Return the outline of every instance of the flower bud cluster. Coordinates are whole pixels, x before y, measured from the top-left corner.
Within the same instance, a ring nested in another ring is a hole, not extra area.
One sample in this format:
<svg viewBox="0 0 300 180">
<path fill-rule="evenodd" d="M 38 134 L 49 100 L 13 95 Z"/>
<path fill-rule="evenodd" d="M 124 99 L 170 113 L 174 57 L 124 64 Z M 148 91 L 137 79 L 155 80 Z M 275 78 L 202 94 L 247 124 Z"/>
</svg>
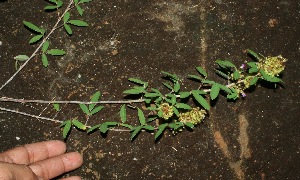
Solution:
<svg viewBox="0 0 300 180">
<path fill-rule="evenodd" d="M 284 64 L 287 60 L 280 55 L 279 56 L 271 57 L 267 57 L 262 61 L 258 63 L 258 66 L 259 68 L 264 70 L 266 74 L 272 77 L 277 76 L 284 70 L 285 66 L 285 64 Z"/>
<path fill-rule="evenodd" d="M 162 118 L 166 120 L 167 120 L 171 117 L 173 116 L 174 112 L 172 106 L 171 106 L 167 103 L 162 103 L 159 108 L 162 112 Z"/>
<path fill-rule="evenodd" d="M 181 122 L 186 123 L 188 122 L 191 123 L 195 125 L 201 123 L 204 119 L 207 113 L 205 110 L 201 109 L 198 106 L 197 108 L 193 108 L 193 109 L 189 111 L 184 113 L 180 113 L 179 115 L 179 119 L 177 119 Z"/>
</svg>

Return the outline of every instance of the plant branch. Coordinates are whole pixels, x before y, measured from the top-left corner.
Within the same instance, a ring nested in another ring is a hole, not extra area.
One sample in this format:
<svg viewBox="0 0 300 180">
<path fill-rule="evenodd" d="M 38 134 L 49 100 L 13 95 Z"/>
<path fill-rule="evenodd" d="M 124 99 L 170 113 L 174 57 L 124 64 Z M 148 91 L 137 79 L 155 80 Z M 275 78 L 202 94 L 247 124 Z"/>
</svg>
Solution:
<svg viewBox="0 0 300 180">
<path fill-rule="evenodd" d="M 16 75 L 25 67 L 34 56 L 36 56 L 37 53 L 41 48 L 44 43 L 56 29 L 56 28 L 61 20 L 65 14 L 65 13 L 69 11 L 72 4 L 73 4 L 73 0 L 70 0 L 70 1 L 67 7 L 64 12 L 58 19 L 54 26 L 52 27 L 51 31 L 47 35 L 42 41 L 36 49 L 31 55 L 20 67 L 0 88 L 0 91 L 9 83 L 13 80 Z"/>
<path fill-rule="evenodd" d="M 0 110 L 3 111 L 10 112 L 23 115 L 26 116 L 32 117 L 34 118 L 41 119 L 54 122 L 58 123 L 62 123 L 64 121 L 56 120 L 51 118 L 43 117 L 35 115 L 30 114 L 23 112 L 15 110 L 4 108 L 0 107 Z"/>
<path fill-rule="evenodd" d="M 14 113 L 30 117 L 34 118 L 39 119 L 45 120 L 57 123 L 63 123 L 63 121 L 58 120 L 50 118 L 34 115 L 27 113 L 11 109 L 4 108 L 0 107 L 0 110 L 3 111 Z M 129 132 L 132 130 L 126 129 L 112 128 L 108 129 L 112 131 L 125 132 Z M 86 125 L 87 128 L 91 128 L 93 126 Z M 156 127 L 155 129 L 157 129 Z"/>
<path fill-rule="evenodd" d="M 144 99 L 132 100 L 126 100 L 108 101 L 100 101 L 96 102 L 84 101 L 60 101 L 52 100 L 54 101 L 40 100 L 34 100 L 16 99 L 4 97 L 2 97 L 1 96 L 0 101 L 5 102 L 9 102 L 26 103 L 35 103 L 46 104 L 44 103 L 50 104 L 48 103 L 53 104 L 55 103 L 60 104 L 127 104 L 136 103 L 140 103 L 144 101 Z"/>
<path fill-rule="evenodd" d="M 89 101 L 79 101 L 75 100 L 73 101 L 69 101 L 45 100 L 33 100 L 19 99 L 4 97 L 0 97 L 0 102 L 7 102 L 26 103 L 31 103 L 50 104 L 56 104 L 54 103 L 61 104 L 125 104 L 140 103 L 146 101 L 143 98 L 134 100 L 128 100 L 102 101 L 93 102 Z M 229 88 L 236 84 L 237 83 L 232 83 L 225 86 Z M 204 92 L 209 92 L 212 90 L 210 89 L 205 89 Z M 176 95 L 176 97 L 181 97 L 178 95 Z M 239 83 L 243 81 L 241 81 L 236 82 Z"/>
</svg>

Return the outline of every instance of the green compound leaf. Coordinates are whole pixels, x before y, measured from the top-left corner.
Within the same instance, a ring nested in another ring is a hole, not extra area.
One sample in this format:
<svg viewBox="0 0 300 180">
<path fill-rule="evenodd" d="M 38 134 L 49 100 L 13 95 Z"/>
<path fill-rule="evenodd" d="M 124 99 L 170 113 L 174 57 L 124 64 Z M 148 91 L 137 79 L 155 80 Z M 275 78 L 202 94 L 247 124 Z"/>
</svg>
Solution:
<svg viewBox="0 0 300 180">
<path fill-rule="evenodd" d="M 160 108 L 157 114 L 159 118 L 160 116 L 160 119 L 163 115 L 163 113 L 161 109 Z"/>
<path fill-rule="evenodd" d="M 147 88 L 148 84 L 148 83 L 136 78 L 130 78 L 127 80 L 137 84 L 142 85 L 146 88 Z"/>
<path fill-rule="evenodd" d="M 139 107 L 138 110 L 138 114 L 139 120 L 141 125 L 145 125 L 146 124 L 146 120 L 143 112 Z"/>
<path fill-rule="evenodd" d="M 257 62 L 248 62 L 247 65 L 251 67 L 257 67 Z"/>
<path fill-rule="evenodd" d="M 91 2 L 93 0 L 80 0 L 80 3 L 84 3 Z"/>
<path fill-rule="evenodd" d="M 202 80 L 202 83 L 205 84 L 212 84 L 210 85 L 215 84 L 215 82 L 210 80 Z"/>
<path fill-rule="evenodd" d="M 165 87 L 173 91 L 173 88 L 171 87 L 172 86 L 167 83 L 162 83 Z"/>
<path fill-rule="evenodd" d="M 67 22 L 73 25 L 81 27 L 85 27 L 89 25 L 85 22 L 81 20 L 70 20 Z"/>
<path fill-rule="evenodd" d="M 161 71 L 161 73 L 162 73 L 166 76 L 168 77 L 174 82 L 178 81 L 179 79 L 176 74 L 172 74 L 165 71 Z"/>
<path fill-rule="evenodd" d="M 106 123 L 104 123 L 99 127 L 101 128 L 99 128 L 101 133 L 105 134 L 108 130 L 108 127 Z"/>
<path fill-rule="evenodd" d="M 17 55 L 19 56 L 15 56 L 14 59 L 18 61 L 25 61 L 29 59 L 30 58 L 26 55 Z"/>
<path fill-rule="evenodd" d="M 91 102 L 98 102 L 101 95 L 100 91 L 96 91 L 98 92 L 94 93 L 91 99 Z M 89 104 L 89 111 L 93 111 L 91 110 L 94 109 L 94 108 L 96 104 L 97 103 L 93 104 Z"/>
<path fill-rule="evenodd" d="M 61 125 L 60 127 L 64 127 L 63 130 L 63 138 L 66 139 L 68 135 L 69 131 L 70 132 L 72 124 L 72 121 L 70 120 L 66 120 L 68 121 L 64 121 Z"/>
<path fill-rule="evenodd" d="M 178 103 L 174 106 L 179 109 L 184 109 L 188 110 L 192 108 L 187 104 L 183 103 Z"/>
<path fill-rule="evenodd" d="M 118 122 L 105 122 L 107 125 L 107 126 L 111 127 L 109 126 L 115 126 L 119 124 Z"/>
<path fill-rule="evenodd" d="M 169 123 L 168 126 L 174 130 L 176 130 L 184 126 L 185 125 L 181 122 L 172 122 L 174 123 Z"/>
<path fill-rule="evenodd" d="M 260 60 L 260 56 L 256 53 L 253 51 L 249 49 L 247 49 L 247 53 L 254 57 L 258 62 Z"/>
<path fill-rule="evenodd" d="M 219 70 L 215 70 L 216 72 L 216 74 L 220 75 L 222 77 L 227 80 L 231 79 L 230 78 L 228 75 L 223 72 Z"/>
<path fill-rule="evenodd" d="M 189 122 L 185 122 L 187 123 L 184 123 L 184 125 L 192 129 L 194 128 L 194 124 Z"/>
<path fill-rule="evenodd" d="M 97 124 L 99 125 L 92 126 L 92 127 L 88 129 L 87 133 L 90 133 L 96 131 L 94 130 L 98 130 L 101 125 L 102 124 Z"/>
<path fill-rule="evenodd" d="M 79 121 L 75 119 L 73 121 L 72 119 L 72 124 L 76 127 L 82 130 L 86 130 L 86 126 L 82 123 Z"/>
<path fill-rule="evenodd" d="M 44 10 L 54 10 L 58 9 L 58 6 L 48 6 L 44 7 Z"/>
<path fill-rule="evenodd" d="M 250 73 L 257 73 L 259 71 L 258 67 L 252 67 L 247 71 Z"/>
<path fill-rule="evenodd" d="M 176 116 L 180 116 L 178 115 L 180 114 L 178 110 L 175 106 L 172 106 L 173 111 Z"/>
<path fill-rule="evenodd" d="M 221 89 L 226 92 L 229 93 L 231 93 L 231 91 L 227 86 L 220 84 L 218 84 L 220 88 Z"/>
<path fill-rule="evenodd" d="M 148 117 L 147 122 L 148 123 L 149 123 L 157 119 L 157 116 L 155 115 Z"/>
<path fill-rule="evenodd" d="M 246 64 L 252 68 L 249 68 L 248 72 L 251 73 L 256 73 L 260 70 L 259 69 L 256 62 L 250 62 Z"/>
<path fill-rule="evenodd" d="M 72 35 L 72 31 L 71 27 L 67 24 L 64 24 L 64 28 L 69 35 Z"/>
<path fill-rule="evenodd" d="M 158 97 L 154 102 L 156 103 L 160 103 L 163 99 L 162 97 Z"/>
<path fill-rule="evenodd" d="M 38 27 L 30 22 L 24 21 L 23 20 L 23 24 L 27 27 L 36 32 L 38 32 L 42 34 L 44 34 L 45 30 L 43 29 Z"/>
<path fill-rule="evenodd" d="M 160 91 L 159 90 L 155 88 L 151 88 L 152 91 L 161 95 L 162 95 Z"/>
<path fill-rule="evenodd" d="M 126 112 L 126 105 L 122 105 L 121 109 L 120 110 L 120 116 L 122 123 L 125 123 L 127 119 Z"/>
<path fill-rule="evenodd" d="M 119 125 L 127 128 L 131 130 L 133 130 L 133 126 L 132 126 L 128 124 L 122 124 L 124 123 L 121 124 Z"/>
<path fill-rule="evenodd" d="M 211 100 L 213 100 L 217 98 L 219 94 L 220 88 L 219 84 L 215 83 L 214 85 L 213 83 L 210 93 Z"/>
<path fill-rule="evenodd" d="M 231 93 L 227 95 L 227 99 L 231 99 L 236 100 L 238 98 L 238 94 L 236 89 L 232 88 L 230 88 L 231 92 Z"/>
<path fill-rule="evenodd" d="M 56 2 L 57 8 L 58 8 L 62 7 L 63 3 L 63 1 L 59 0 L 57 0 L 57 4 Z"/>
<path fill-rule="evenodd" d="M 45 53 L 52 55 L 59 56 L 66 54 L 65 53 L 65 51 L 64 50 L 56 49 L 50 49 L 50 50 Z"/>
<path fill-rule="evenodd" d="M 154 131 L 154 127 L 150 125 L 144 125 L 142 128 L 149 131 Z"/>
<path fill-rule="evenodd" d="M 174 92 L 177 93 L 178 93 L 180 89 L 180 85 L 178 81 L 176 81 L 174 85 Z"/>
<path fill-rule="evenodd" d="M 190 92 L 180 92 L 179 94 L 181 99 L 182 99 L 186 98 L 190 96 Z"/>
<path fill-rule="evenodd" d="M 145 97 L 150 98 L 156 97 L 160 97 L 162 95 L 159 93 L 145 93 Z"/>
<path fill-rule="evenodd" d="M 269 75 L 264 72 L 266 71 L 260 70 L 261 76 L 262 74 L 263 79 L 267 81 L 276 83 L 277 82 L 281 82 L 283 81 L 279 78 L 270 76 Z"/>
<path fill-rule="evenodd" d="M 133 127 L 133 131 L 130 139 L 133 140 L 133 139 L 141 130 L 143 126 L 138 126 L 134 128 Z"/>
<path fill-rule="evenodd" d="M 40 40 L 42 39 L 43 35 L 41 34 L 39 35 L 37 35 L 31 38 L 29 42 L 29 44 L 31 44 L 35 43 Z"/>
<path fill-rule="evenodd" d="M 74 0 L 74 3 L 77 4 L 78 4 L 78 0 Z"/>
<path fill-rule="evenodd" d="M 193 96 L 197 101 L 197 102 L 201 104 L 199 105 L 202 105 L 206 110 L 210 110 L 210 106 L 205 99 L 194 90 L 192 92 Z"/>
<path fill-rule="evenodd" d="M 234 64 L 227 60 L 217 60 L 215 61 L 220 67 L 225 68 L 230 67 L 236 69 L 236 66 Z"/>
<path fill-rule="evenodd" d="M 50 44 L 48 40 L 44 42 L 42 46 L 42 51 L 43 53 L 47 51 L 49 47 L 49 43 Z"/>
<path fill-rule="evenodd" d="M 81 109 L 86 115 L 90 115 L 90 112 L 87 106 L 88 105 L 83 104 L 79 104 L 79 105 Z"/>
<path fill-rule="evenodd" d="M 232 93 L 227 95 L 227 99 L 231 99 L 236 100 L 238 98 L 238 94 L 236 93 Z"/>
<path fill-rule="evenodd" d="M 156 141 L 158 137 L 160 137 L 168 125 L 168 123 L 164 123 L 166 124 L 161 124 L 158 128 L 158 130 L 155 135 L 155 139 Z"/>
<path fill-rule="evenodd" d="M 97 113 L 103 109 L 105 107 L 103 106 L 99 106 L 97 107 L 92 110 L 90 110 L 92 111 L 88 114 L 93 115 Z"/>
<path fill-rule="evenodd" d="M 158 110 L 158 107 L 153 107 L 151 106 L 146 108 L 149 110 L 154 111 Z"/>
<path fill-rule="evenodd" d="M 240 72 L 238 71 L 234 71 L 233 76 L 234 80 L 238 80 L 240 76 Z"/>
<path fill-rule="evenodd" d="M 143 89 L 134 88 L 132 89 L 126 90 L 122 93 L 126 94 L 130 94 L 137 95 L 143 93 L 144 93 L 145 90 Z"/>
<path fill-rule="evenodd" d="M 63 3 L 63 1 L 59 0 L 48 0 L 51 2 L 57 5 L 55 6 L 51 5 L 53 6 L 47 6 L 43 9 L 46 10 L 55 10 L 61 7 L 62 7 Z"/>
<path fill-rule="evenodd" d="M 109 130 L 109 127 L 118 125 L 118 123 L 116 122 L 106 122 L 102 124 L 99 129 L 100 129 L 100 132 L 104 134 L 108 132 L 107 131 Z"/>
<path fill-rule="evenodd" d="M 193 92 L 199 94 L 203 95 L 207 94 L 205 91 L 201 90 L 193 90 Z"/>
<path fill-rule="evenodd" d="M 174 105 L 176 102 L 176 96 L 173 94 L 169 94 L 171 93 L 165 95 L 168 97 L 170 97 L 170 99 L 166 98 L 165 100 L 171 104 Z"/>
<path fill-rule="evenodd" d="M 47 56 L 44 54 L 42 54 L 42 60 L 43 66 L 47 68 L 49 64 Z"/>
<path fill-rule="evenodd" d="M 54 103 L 53 106 L 53 107 L 56 111 L 60 111 L 60 105 L 58 103 Z"/>
<path fill-rule="evenodd" d="M 258 79 L 259 78 L 255 76 L 255 77 L 252 78 L 250 82 L 250 85 L 255 85 L 257 83 Z"/>
<path fill-rule="evenodd" d="M 149 99 L 147 98 L 144 99 L 144 100 L 146 104 L 149 104 L 151 101 L 150 97 Z"/>
<path fill-rule="evenodd" d="M 202 76 L 207 77 L 207 73 L 203 68 L 198 66 L 199 67 L 196 67 L 197 70 Z"/>
<path fill-rule="evenodd" d="M 196 75 L 188 75 L 188 78 L 193 79 L 195 79 L 201 81 L 204 79 Z"/>
<path fill-rule="evenodd" d="M 76 8 L 80 16 L 84 15 L 83 14 L 83 9 L 78 5 L 76 5 Z"/>
<path fill-rule="evenodd" d="M 70 17 L 70 12 L 66 12 L 64 16 L 63 17 L 64 24 L 65 22 L 66 24 L 69 19 Z"/>
</svg>

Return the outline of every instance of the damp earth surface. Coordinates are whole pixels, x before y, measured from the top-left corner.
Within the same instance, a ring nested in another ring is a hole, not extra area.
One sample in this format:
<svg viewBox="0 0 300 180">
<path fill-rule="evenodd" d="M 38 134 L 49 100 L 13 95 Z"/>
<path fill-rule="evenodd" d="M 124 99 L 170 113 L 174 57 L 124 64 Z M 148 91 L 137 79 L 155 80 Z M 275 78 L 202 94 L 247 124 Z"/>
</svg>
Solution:
<svg viewBox="0 0 300 180">
<path fill-rule="evenodd" d="M 105 136 L 97 132 L 90 134 L 73 129 L 66 142 L 69 151 L 78 151 L 84 156 L 84 164 L 78 169 L 63 176 L 79 175 L 84 179 L 299 179 L 300 160 L 299 105 L 300 10 L 300 3 L 294 0 L 258 1 L 257 0 L 244 2 L 236 0 L 229 1 L 217 0 L 212 1 L 194 0 L 181 1 L 177 0 L 137 1 L 95 0 L 82 6 L 84 14 L 81 18 L 74 8 L 71 12 L 71 18 L 84 20 L 89 23 L 89 27 L 81 28 L 73 27 L 73 35 L 69 37 L 63 28 L 58 29 L 50 38 L 51 47 L 65 50 L 67 54 L 61 57 L 49 57 L 49 68 L 44 68 L 38 55 L 6 86 L 0 92 L 0 96 L 21 99 L 54 100 L 76 100 L 87 101 L 94 92 L 101 91 L 101 100 L 122 100 L 125 96 L 121 93 L 134 85 L 126 80 L 132 76 L 149 82 L 150 86 L 162 89 L 161 70 L 176 74 L 182 79 L 182 88 L 187 89 L 195 88 L 197 84 L 185 78 L 189 74 L 196 74 L 195 67 L 200 65 L 209 72 L 209 78 L 227 84 L 224 80 L 214 74 L 216 59 L 230 59 L 238 66 L 247 61 L 251 60 L 243 51 L 248 48 L 267 56 L 281 55 L 288 59 L 282 78 L 284 82 L 276 89 L 268 87 L 258 87 L 244 98 L 234 102 L 228 102 L 222 95 L 214 102 L 207 118 L 192 131 L 185 131 L 174 136 L 167 130 L 159 141 L 155 142 L 153 133 L 141 132 L 134 141 L 130 141 L 130 132 L 109 131 Z M 33 34 L 24 27 L 23 20 L 29 21 L 47 29 L 53 26 L 59 15 L 55 12 L 44 12 L 43 8 L 50 3 L 43 1 L 1 0 L 0 5 L 0 84 L 4 84 L 16 71 L 14 57 L 20 54 L 30 55 L 37 46 L 27 44 Z M 60 124 L 4 111 L 0 111 L 0 151 L 24 144 L 45 140 L 58 139 L 63 140 Z M 84 121 L 85 117 L 76 105 L 61 106 L 62 112 L 57 115 L 50 104 L 16 103 L 0 102 L 1 107 L 62 120 L 77 118 Z M 120 104 L 106 107 L 97 115 L 89 120 L 90 125 L 108 121 L 118 121 Z M 138 118 L 134 112 L 128 113 L 133 122 Z"/>
</svg>

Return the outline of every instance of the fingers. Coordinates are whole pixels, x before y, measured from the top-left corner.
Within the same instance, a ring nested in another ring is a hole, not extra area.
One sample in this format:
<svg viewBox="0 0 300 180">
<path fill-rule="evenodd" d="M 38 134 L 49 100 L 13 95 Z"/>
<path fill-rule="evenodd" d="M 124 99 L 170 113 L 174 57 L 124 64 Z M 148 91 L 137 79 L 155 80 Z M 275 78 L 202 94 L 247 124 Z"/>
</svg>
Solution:
<svg viewBox="0 0 300 180">
<path fill-rule="evenodd" d="M 60 179 L 61 180 L 81 180 L 81 177 L 77 176 L 71 176 L 73 177 L 69 177 Z"/>
<path fill-rule="evenodd" d="M 50 179 L 62 174 L 73 170 L 81 166 L 83 162 L 82 156 L 77 152 L 71 152 L 65 154 L 38 162 L 33 164 L 29 166 L 36 175 L 45 179 Z"/>
<path fill-rule="evenodd" d="M 47 141 L 30 144 L 29 144 L 9 150 L 2 153 L 0 153 L 0 161 L 19 164 L 23 164 L 27 165 L 49 158 L 63 154 L 66 150 L 66 146 L 64 142 L 56 140 L 50 140 L 52 141 Z"/>
<path fill-rule="evenodd" d="M 24 165 L 19 165 L 8 163 L 6 163 L 0 162 L 0 179 L 9 180 L 13 179 L 16 180 L 35 180 L 39 179 L 37 177 L 28 166 Z"/>
</svg>

